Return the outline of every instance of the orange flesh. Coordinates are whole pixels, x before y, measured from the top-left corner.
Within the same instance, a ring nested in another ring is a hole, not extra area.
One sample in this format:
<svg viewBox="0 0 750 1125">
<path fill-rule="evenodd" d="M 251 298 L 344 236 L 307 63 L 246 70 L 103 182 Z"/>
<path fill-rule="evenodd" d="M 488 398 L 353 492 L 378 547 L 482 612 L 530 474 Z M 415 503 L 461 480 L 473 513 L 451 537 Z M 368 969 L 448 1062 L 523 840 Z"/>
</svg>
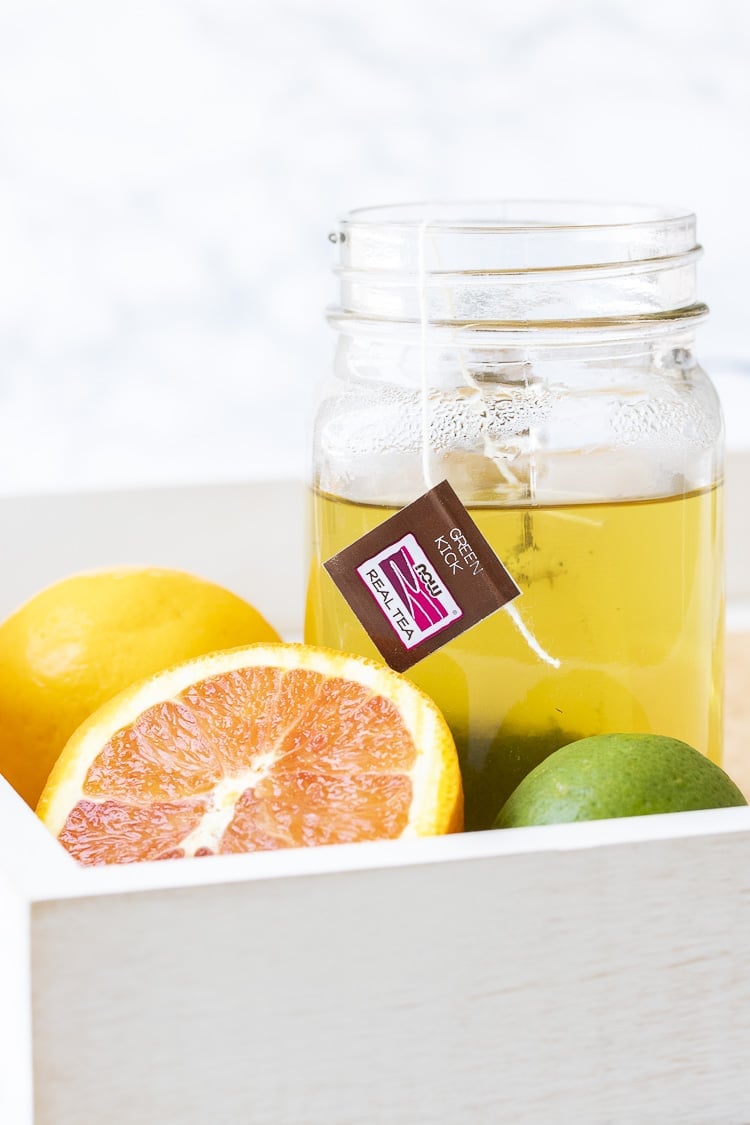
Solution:
<svg viewBox="0 0 750 1125">
<path fill-rule="evenodd" d="M 194 855 L 239 852 L 398 837 L 407 825 L 412 797 L 410 772 L 416 761 L 415 745 L 394 704 L 354 682 L 303 670 L 253 667 L 216 675 L 143 712 L 131 726 L 117 732 L 94 759 L 86 775 L 82 799 L 73 808 L 57 838 L 83 864 L 120 863 Z M 215 801 L 217 785 L 223 788 L 223 803 Z M 212 829 L 202 819 L 213 814 Z"/>
</svg>

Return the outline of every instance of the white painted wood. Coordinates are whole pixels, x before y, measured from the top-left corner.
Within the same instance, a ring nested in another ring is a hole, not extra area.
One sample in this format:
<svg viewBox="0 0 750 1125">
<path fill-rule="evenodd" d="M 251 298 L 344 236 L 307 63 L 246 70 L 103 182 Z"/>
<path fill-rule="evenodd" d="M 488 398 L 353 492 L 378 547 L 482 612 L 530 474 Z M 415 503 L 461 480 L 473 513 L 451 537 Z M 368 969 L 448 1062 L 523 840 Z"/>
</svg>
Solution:
<svg viewBox="0 0 750 1125">
<path fill-rule="evenodd" d="M 493 1125 L 505 1121 L 520 1125 L 649 1125 L 740 1125 L 750 1120 L 750 866 L 747 862 L 750 835 L 746 829 L 719 835 L 483 856 L 456 861 L 41 903 L 34 907 L 33 943 L 36 1125 L 100 1125 L 104 1105 L 108 1125 L 152 1123 L 274 1125 Z"/>
<path fill-rule="evenodd" d="M 306 501 L 304 488 L 295 481 L 146 489 L 117 492 L 0 498 L 0 524 L 3 548 L 0 563 L 0 619 L 42 587 L 70 573 L 111 565 L 171 566 L 195 572 L 229 587 L 252 601 L 281 632 L 298 632 L 303 616 Z"/>
<path fill-rule="evenodd" d="M 0 875 L 4 876 L 20 898 L 28 904 L 35 899 L 59 893 L 66 873 L 74 879 L 80 874 L 78 866 L 59 844 L 43 827 L 34 813 L 16 793 L 6 780 L 0 776 Z"/>
<path fill-rule="evenodd" d="M 67 856 L 8 785 L 0 780 L 0 1125 L 339 1125 L 569 1125 L 693 1125 L 748 1125 L 750 1111 L 750 809 L 737 809 L 396 843 L 379 843 L 82 871 Z M 5 548 L 0 563 L 0 614 L 47 581 L 81 568 L 129 561 L 183 566 L 222 582 L 255 601 L 287 635 L 299 631 L 303 584 L 304 497 L 299 485 L 277 483 L 0 501 Z M 746 594 L 750 458 L 730 464 L 729 529 L 730 590 Z"/>
<path fill-rule="evenodd" d="M 397 843 L 378 843 L 84 871 L 71 862 L 8 786 L 0 789 L 0 824 L 25 835 L 14 859 L 16 877 L 25 873 L 31 928 L 36 1116 L 7 1118 L 17 1125 L 99 1125 L 104 1104 L 109 1125 L 215 1122 L 330 1125 L 340 1122 L 468 1123 L 668 1122 L 743 1123 L 750 1119 L 747 1059 L 750 1048 L 750 809 L 733 809 Z M 14 970 L 26 953 L 2 942 Z M 17 1042 L 10 1065 L 25 1057 Z"/>
<path fill-rule="evenodd" d="M 252 1125 L 334 1125 L 340 1123 L 579 1123 L 681 1122 L 717 1125 L 750 1121 L 750 1080 L 744 1063 L 750 1050 L 750 809 L 737 809 L 415 841 L 293 851 L 94 870 L 61 863 L 56 880 L 59 898 L 36 899 L 32 907 L 36 1125 L 99 1125 L 103 1103 L 109 1125 L 242 1121 Z"/>
</svg>

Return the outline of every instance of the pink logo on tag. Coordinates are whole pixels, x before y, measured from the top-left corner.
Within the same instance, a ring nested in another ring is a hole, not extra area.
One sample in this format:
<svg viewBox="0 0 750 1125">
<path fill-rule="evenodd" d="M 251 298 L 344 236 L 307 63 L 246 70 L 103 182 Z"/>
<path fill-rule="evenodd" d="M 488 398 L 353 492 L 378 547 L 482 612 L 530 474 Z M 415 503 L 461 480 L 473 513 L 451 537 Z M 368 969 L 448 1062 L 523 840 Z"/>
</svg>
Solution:
<svg viewBox="0 0 750 1125">
<path fill-rule="evenodd" d="M 448 626 L 462 616 L 462 611 L 444 584 L 438 580 L 433 567 L 413 534 L 407 534 L 356 568 L 358 574 L 405 648 L 410 649 Z"/>
<path fill-rule="evenodd" d="M 448 610 L 439 602 L 439 597 L 442 592 L 431 574 L 426 574 L 420 563 L 420 572 L 417 572 L 414 561 L 406 546 L 401 546 L 396 552 L 382 559 L 380 563 L 381 570 L 404 605 L 407 605 L 416 623 L 421 630 L 426 630 L 448 617 Z M 431 589 L 427 587 L 426 580 L 430 585 Z"/>
</svg>

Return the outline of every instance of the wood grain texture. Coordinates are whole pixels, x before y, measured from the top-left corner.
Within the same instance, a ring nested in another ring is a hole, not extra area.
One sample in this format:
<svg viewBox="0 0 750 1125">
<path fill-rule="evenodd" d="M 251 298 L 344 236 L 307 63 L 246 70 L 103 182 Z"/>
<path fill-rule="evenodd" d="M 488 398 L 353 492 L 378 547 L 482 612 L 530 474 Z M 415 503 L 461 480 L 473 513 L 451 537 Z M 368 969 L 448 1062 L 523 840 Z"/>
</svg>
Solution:
<svg viewBox="0 0 750 1125">
<path fill-rule="evenodd" d="M 750 868 L 746 831 L 727 835 L 478 858 L 451 863 L 44 903 L 34 906 L 33 947 L 36 1125 L 101 1125 L 104 1106 L 108 1125 L 387 1125 L 652 1125 L 742 1125 L 750 1120 Z"/>
</svg>

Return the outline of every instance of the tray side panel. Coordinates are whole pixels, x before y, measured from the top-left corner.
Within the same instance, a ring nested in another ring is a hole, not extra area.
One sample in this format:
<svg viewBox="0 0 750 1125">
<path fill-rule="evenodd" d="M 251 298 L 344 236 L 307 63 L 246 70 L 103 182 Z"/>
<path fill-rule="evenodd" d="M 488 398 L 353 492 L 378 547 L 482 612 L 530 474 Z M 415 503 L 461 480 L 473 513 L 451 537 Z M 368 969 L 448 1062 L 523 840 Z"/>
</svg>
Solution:
<svg viewBox="0 0 750 1125">
<path fill-rule="evenodd" d="M 750 493 L 750 449 L 728 449 L 726 465 L 726 570 L 727 596 L 730 602 L 750 599 L 750 569 L 747 565 L 747 560 L 750 555 L 750 522 L 747 497 Z"/>
<path fill-rule="evenodd" d="M 36 591 L 70 573 L 116 565 L 162 566 L 188 570 L 223 584 L 252 601 L 281 633 L 297 633 L 304 615 L 305 491 L 297 481 L 267 481 L 232 485 L 212 485 L 48 496 L 0 497 L 0 517 L 4 531 L 3 557 L 0 561 L 0 618 L 4 616 Z"/>
<path fill-rule="evenodd" d="M 100 1125 L 105 1106 L 108 1125 L 177 1121 L 184 1125 L 444 1125 L 557 1125 L 706 1125 L 740 1125 L 750 1120 L 750 833 L 627 844 L 574 851 L 478 858 L 457 862 L 35 904 L 33 930 L 36 1125 Z"/>
<path fill-rule="evenodd" d="M 32 1065 L 29 907 L 26 901 L 4 876 L 0 873 L 0 1121 L 5 1125 L 32 1125 Z"/>
<path fill-rule="evenodd" d="M 80 873 L 80 868 L 57 842 L 29 807 L 4 778 L 0 776 L 0 876 L 6 879 L 21 899 L 27 902 L 54 889 L 53 898 L 62 893 L 60 889 L 63 879 L 76 878 Z"/>
</svg>

